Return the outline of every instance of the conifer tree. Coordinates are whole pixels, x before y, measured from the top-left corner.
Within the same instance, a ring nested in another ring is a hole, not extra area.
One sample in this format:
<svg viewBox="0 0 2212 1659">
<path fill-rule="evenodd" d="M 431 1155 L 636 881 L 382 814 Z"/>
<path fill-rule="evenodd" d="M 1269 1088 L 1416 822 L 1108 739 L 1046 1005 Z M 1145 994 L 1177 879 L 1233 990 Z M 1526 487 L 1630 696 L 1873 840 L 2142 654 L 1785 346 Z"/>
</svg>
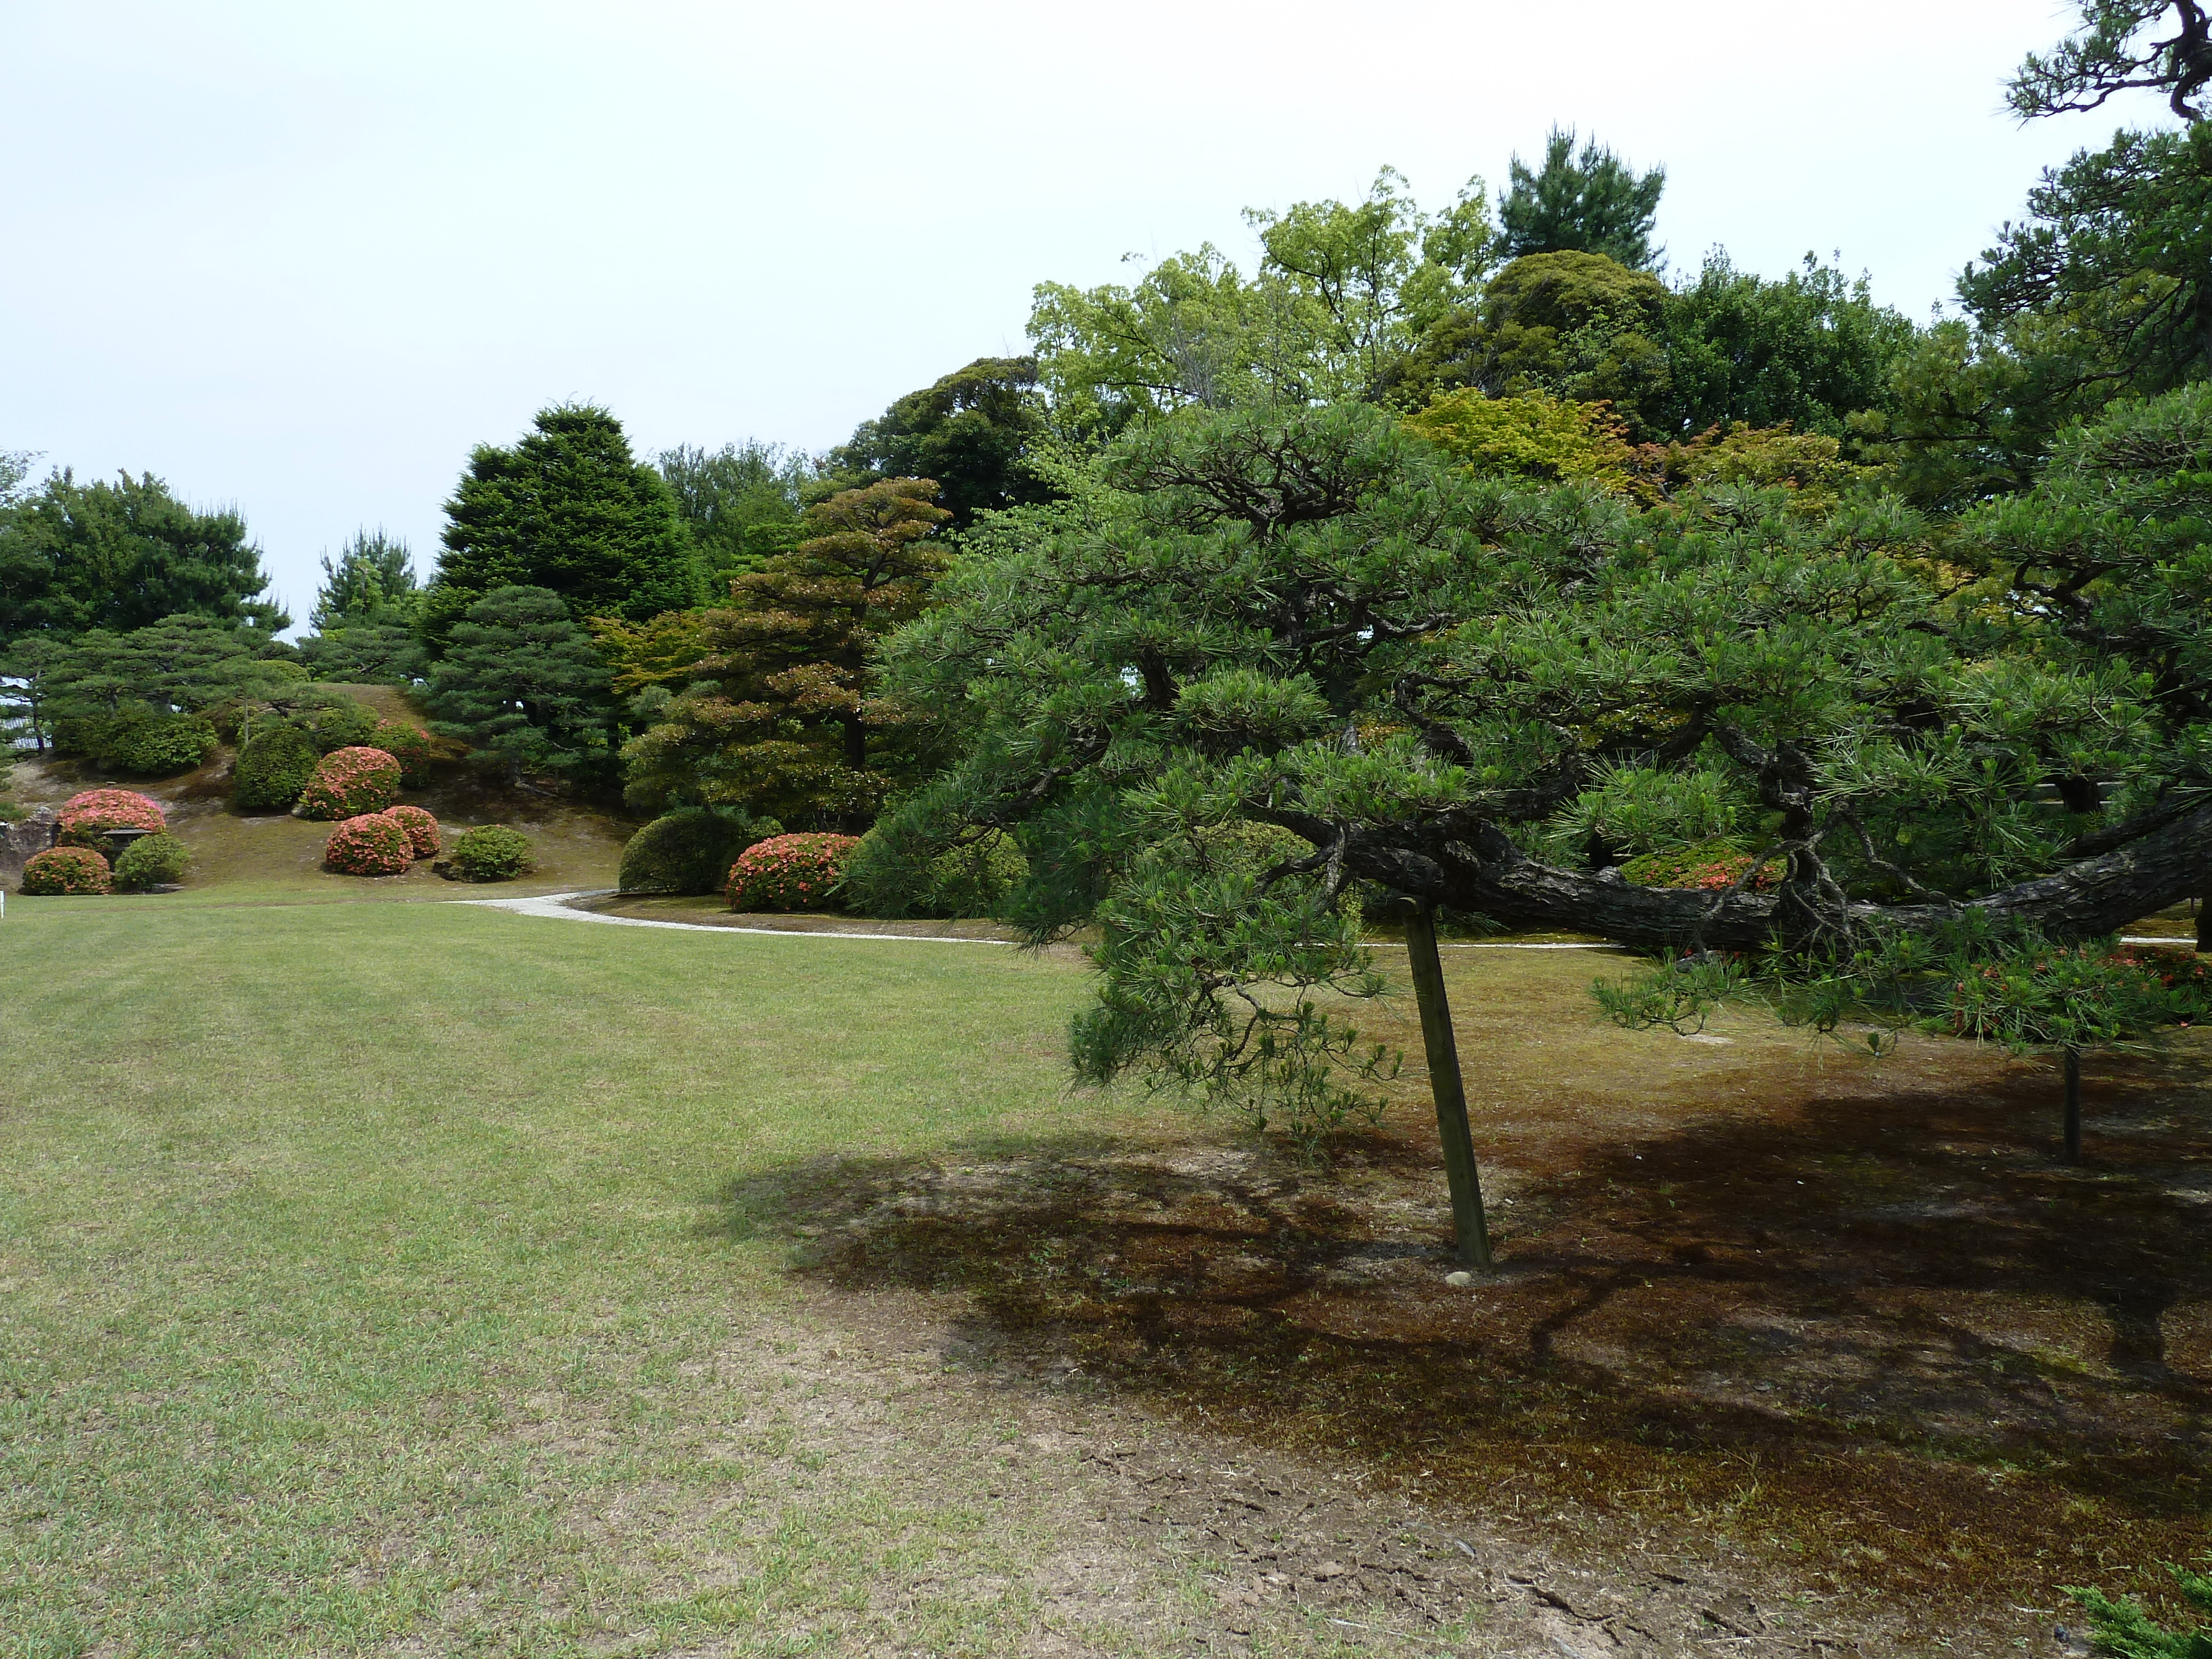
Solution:
<svg viewBox="0 0 2212 1659">
<path fill-rule="evenodd" d="M 875 696 L 870 650 L 884 633 L 918 615 L 947 554 L 930 533 L 951 515 L 933 504 L 939 487 L 931 480 L 887 479 L 836 495 L 807 510 L 808 540 L 732 582 L 731 605 L 706 612 L 699 630 L 705 653 L 683 693 L 649 689 L 641 708 L 653 723 L 625 750 L 631 804 L 647 809 L 698 804 L 732 805 L 788 823 L 863 828 L 885 796 L 899 763 L 890 736 L 903 713 Z"/>
<path fill-rule="evenodd" d="M 531 431 L 512 448 L 480 445 L 446 511 L 448 518 L 436 574 L 424 599 L 422 631 L 434 650 L 442 650 L 459 619 L 471 606 L 501 587 L 533 586 L 556 593 L 573 618 L 606 614 L 634 621 L 697 603 L 694 551 L 667 485 L 653 468 L 635 459 L 618 420 L 603 407 L 558 405 L 540 411 Z"/>
</svg>

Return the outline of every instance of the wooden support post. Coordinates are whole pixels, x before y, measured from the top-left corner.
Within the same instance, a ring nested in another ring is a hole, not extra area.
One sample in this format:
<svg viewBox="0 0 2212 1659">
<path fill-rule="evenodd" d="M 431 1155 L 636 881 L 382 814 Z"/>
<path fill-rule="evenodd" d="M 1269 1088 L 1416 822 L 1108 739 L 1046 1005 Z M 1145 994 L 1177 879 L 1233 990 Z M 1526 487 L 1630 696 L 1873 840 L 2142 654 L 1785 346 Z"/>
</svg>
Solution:
<svg viewBox="0 0 2212 1659">
<path fill-rule="evenodd" d="M 2063 1051 L 2063 1080 L 2064 1108 L 2063 1127 L 2064 1160 L 2069 1164 L 2080 1164 L 2081 1150 L 2081 1097 L 2079 1049 L 2069 1045 Z"/>
<path fill-rule="evenodd" d="M 1435 933 L 1433 906 L 1419 901 L 1407 927 L 1407 945 L 1452 1205 L 1458 1260 L 1470 1266 L 1487 1269 L 1492 1261 L 1463 1084 Z"/>
</svg>

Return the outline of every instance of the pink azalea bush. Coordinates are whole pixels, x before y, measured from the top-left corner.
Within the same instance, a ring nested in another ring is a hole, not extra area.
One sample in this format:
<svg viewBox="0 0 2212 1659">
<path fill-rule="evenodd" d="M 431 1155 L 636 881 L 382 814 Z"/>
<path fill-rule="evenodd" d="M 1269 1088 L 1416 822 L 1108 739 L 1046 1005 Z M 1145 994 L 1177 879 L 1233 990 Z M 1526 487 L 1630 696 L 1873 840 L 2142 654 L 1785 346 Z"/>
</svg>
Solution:
<svg viewBox="0 0 2212 1659">
<path fill-rule="evenodd" d="M 425 808 L 410 805 L 398 805 L 386 809 L 386 814 L 400 822 L 409 833 L 416 860 L 433 857 L 441 850 L 441 832 L 437 818 Z"/>
<path fill-rule="evenodd" d="M 856 836 L 823 833 L 781 835 L 757 843 L 744 851 L 732 867 L 726 886 L 732 910 L 792 910 L 834 908 L 839 901 L 838 889 L 860 839 Z"/>
<path fill-rule="evenodd" d="M 108 860 L 98 851 L 82 846 L 56 847 L 33 855 L 24 866 L 20 891 L 27 896 L 104 895 L 112 891 L 112 874 Z"/>
<path fill-rule="evenodd" d="M 77 793 L 64 804 L 58 817 L 58 844 L 99 849 L 109 830 L 137 830 L 157 834 L 167 829 L 165 815 L 158 804 L 147 796 L 125 788 L 100 788 Z"/>
<path fill-rule="evenodd" d="M 325 867 L 339 873 L 365 876 L 404 874 L 415 860 L 415 845 L 406 823 L 386 811 L 350 817 L 337 825 L 326 842 Z"/>
<path fill-rule="evenodd" d="M 340 820 L 379 812 L 396 802 L 400 782 L 400 767 L 397 758 L 384 750 L 363 746 L 340 748 L 324 757 L 300 797 L 301 815 L 312 819 Z"/>
</svg>

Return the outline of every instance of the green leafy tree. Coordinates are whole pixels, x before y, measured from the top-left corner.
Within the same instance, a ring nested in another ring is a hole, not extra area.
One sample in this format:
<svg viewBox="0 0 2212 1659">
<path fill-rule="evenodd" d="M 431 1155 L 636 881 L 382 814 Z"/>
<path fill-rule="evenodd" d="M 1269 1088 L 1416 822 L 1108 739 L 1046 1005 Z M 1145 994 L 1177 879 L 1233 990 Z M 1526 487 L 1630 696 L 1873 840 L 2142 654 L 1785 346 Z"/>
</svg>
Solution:
<svg viewBox="0 0 2212 1659">
<path fill-rule="evenodd" d="M 1135 284 L 1080 290 L 1052 283 L 1037 287 L 1029 330 L 1057 426 L 1074 436 L 1097 437 L 1162 412 L 1188 407 L 1218 409 L 1283 402 L 1401 398 L 1422 339 L 1444 319 L 1471 305 L 1493 262 L 1494 236 L 1481 179 L 1472 180 L 1451 207 L 1433 216 L 1420 210 L 1394 170 L 1383 169 L 1364 201 L 1300 203 L 1281 215 L 1253 209 L 1245 216 L 1261 238 L 1261 260 L 1250 278 L 1212 245 L 1164 259 Z"/>
<path fill-rule="evenodd" d="M 434 732 L 460 739 L 501 766 L 514 781 L 550 775 L 585 787 L 605 781 L 614 757 L 614 713 L 605 662 L 584 629 L 571 619 L 562 596 L 546 588 L 519 585 L 497 589 L 472 605 L 453 625 L 447 653 L 431 670 L 425 697 Z"/>
<path fill-rule="evenodd" d="M 593 405 L 561 405 L 540 411 L 531 431 L 512 448 L 480 445 L 447 509 L 447 520 L 436 574 L 424 597 L 422 627 L 434 651 L 441 650 L 460 617 L 474 605 L 501 587 L 532 586 L 556 593 L 574 617 L 608 614 L 634 620 L 694 605 L 699 598 L 695 553 L 670 489 L 657 471 L 634 459 L 621 425 L 609 411 Z"/>
<path fill-rule="evenodd" d="M 1639 175 L 1610 149 L 1586 138 L 1577 153 L 1575 130 L 1555 127 L 1549 132 L 1541 167 L 1531 170 L 1516 153 L 1510 164 L 1510 188 L 1499 197 L 1498 214 L 1502 251 L 1507 258 L 1564 251 L 1600 254 L 1632 270 L 1646 270 L 1658 263 L 1663 251 L 1652 248 L 1650 238 L 1665 182 L 1665 170 L 1658 167 Z"/>
<path fill-rule="evenodd" d="M 732 604 L 702 616 L 697 638 L 704 652 L 680 694 L 649 684 L 636 708 L 652 723 L 624 748 L 628 799 L 646 811 L 696 805 L 728 805 L 793 824 L 862 828 L 881 804 L 905 761 L 898 733 L 914 720 L 911 710 L 876 696 L 870 652 L 884 633 L 918 615 L 948 556 L 931 533 L 951 516 L 932 502 L 937 487 L 930 480 L 894 479 L 843 492 L 807 509 L 808 537 L 795 551 L 733 581 Z"/>
<path fill-rule="evenodd" d="M 37 632 L 67 639 L 95 629 L 123 633 L 180 614 L 276 632 L 289 625 L 289 617 L 262 595 L 269 584 L 242 518 L 234 511 L 198 513 L 174 497 L 164 483 L 150 475 L 81 484 L 65 470 L 0 511 L 0 645 Z"/>
<path fill-rule="evenodd" d="M 1849 416 L 1885 404 L 1893 368 L 1917 340 L 1912 323 L 1893 310 L 1874 304 L 1866 277 L 1852 282 L 1808 255 L 1802 269 L 1772 283 L 1735 269 L 1723 251 L 1709 254 L 1695 281 L 1673 291 L 1665 303 L 1662 328 L 1668 368 L 1668 396 L 1651 413 L 1654 427 L 1690 434 L 1725 421 L 1765 428 L 1787 422 L 1797 429 L 1843 437 Z"/>
<path fill-rule="evenodd" d="M 982 358 L 894 403 L 883 416 L 863 423 L 848 443 L 830 452 L 821 489 L 860 487 L 886 477 L 927 477 L 937 482 L 951 529 L 964 529 L 978 513 L 1047 499 L 1049 488 L 1025 462 L 1049 434 L 1035 358 Z"/>
<path fill-rule="evenodd" d="M 812 477 L 812 466 L 805 455 L 752 440 L 711 453 L 693 445 L 661 452 L 656 467 L 669 487 L 696 547 L 707 594 L 717 598 L 726 592 L 729 580 L 795 546 L 799 538 L 802 489 Z"/>
<path fill-rule="evenodd" d="M 1335 994 L 1369 994 L 1370 973 L 1341 898 L 1583 931 L 1690 960 L 1620 997 L 1624 1018 L 1688 1018 L 1748 963 L 1784 1013 L 1833 1031 L 1855 1011 L 2003 1027 L 1984 1002 L 1960 1002 L 1986 964 L 2033 975 L 2033 951 L 2098 939 L 2195 890 L 2212 855 L 2212 798 L 2200 787 L 2197 660 L 2148 636 L 2135 658 L 2066 642 L 2067 609 L 1999 568 L 1963 590 L 1933 562 L 1928 526 L 1893 502 L 1800 514 L 1784 492 L 1723 489 L 1641 514 L 1592 488 L 1472 477 L 1379 412 L 1352 407 L 1234 413 L 1150 426 L 1119 445 L 1090 492 L 1004 517 L 887 651 L 891 695 L 943 711 L 952 765 L 876 826 L 882 854 L 922 868 L 947 845 L 1018 826 L 1030 873 L 1010 906 L 1039 935 L 1090 922 L 1101 928 L 1102 994 L 1074 1033 L 1079 1065 L 1099 1078 L 1133 1067 L 1223 1094 L 1277 1121 L 1324 1127 L 1355 1109 L 1383 1060 L 1346 1024 Z M 1615 850 L 1592 845 L 1593 797 L 1640 801 L 1641 821 L 1740 848 L 1742 876 L 1721 890 L 1641 886 L 1620 878 Z M 2167 478 L 2158 514 L 2189 517 L 2187 479 L 2212 465 L 2212 414 L 2172 410 L 2162 459 L 2115 430 L 2090 447 Z M 2142 974 L 2090 960 L 2068 999 L 2081 1037 L 2144 1014 Z M 2201 590 L 2106 556 L 2095 567 L 2118 606 L 2207 615 Z M 1215 858 L 1207 837 L 1240 821 L 1291 830 L 1309 850 L 1255 872 Z M 2162 532 L 2168 558 L 2193 544 L 2177 521 Z"/>
<path fill-rule="evenodd" d="M 2191 101 L 2212 79 L 2212 20 L 2198 0 L 2078 0 L 2079 27 L 2049 54 L 2029 54 L 2009 88 L 2009 102 L 2023 118 L 2095 109 L 2123 90 L 2142 89 L 2166 93 L 2173 113 L 2191 122 L 2202 118 L 2202 110 Z M 2162 25 L 2172 28 L 2168 35 L 2155 33 Z"/>
</svg>

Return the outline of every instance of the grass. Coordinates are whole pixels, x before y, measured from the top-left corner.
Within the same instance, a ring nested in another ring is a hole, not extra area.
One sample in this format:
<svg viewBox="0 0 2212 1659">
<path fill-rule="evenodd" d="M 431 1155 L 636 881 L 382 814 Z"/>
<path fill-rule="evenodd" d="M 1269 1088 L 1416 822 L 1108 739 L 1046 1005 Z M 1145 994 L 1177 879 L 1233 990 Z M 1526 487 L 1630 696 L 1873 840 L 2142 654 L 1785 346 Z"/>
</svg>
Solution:
<svg viewBox="0 0 2212 1659">
<path fill-rule="evenodd" d="M 825 1467 L 858 1445 L 809 1415 L 820 1385 L 784 1309 L 775 1249 L 706 1224 L 730 1182 L 831 1150 L 899 1158 L 1047 1121 L 1065 1129 L 1104 1109 L 1066 1100 L 1057 1034 L 1081 981 L 1048 959 L 890 944 L 818 946 L 564 926 L 433 905 L 184 909 L 112 900 L 17 904 L 1 924 L 11 988 L 0 1013 L 7 1103 L 0 1116 L 0 1655 L 344 1652 L 416 1640 L 444 1652 L 638 1652 L 714 1636 L 737 1651 L 810 1651 L 888 1587 L 996 1569 L 1001 1593 L 915 1601 L 901 1615 L 931 1651 L 993 1649 L 1028 1626 L 1018 1533 L 991 1526 L 985 1475 Z"/>
</svg>

